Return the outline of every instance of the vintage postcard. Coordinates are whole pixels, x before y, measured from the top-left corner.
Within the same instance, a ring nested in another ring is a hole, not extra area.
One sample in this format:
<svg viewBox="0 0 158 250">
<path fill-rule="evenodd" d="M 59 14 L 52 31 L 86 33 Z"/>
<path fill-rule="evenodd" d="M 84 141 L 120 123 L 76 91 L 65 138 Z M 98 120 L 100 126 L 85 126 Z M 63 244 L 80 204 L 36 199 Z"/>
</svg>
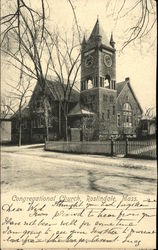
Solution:
<svg viewBox="0 0 158 250">
<path fill-rule="evenodd" d="M 59 0 L 6 0 L 1 0 L 1 108 L 0 112 L 1 148 L 1 249 L 137 249 L 156 249 L 157 164 L 156 145 L 156 46 L 157 42 L 156 25 L 156 0 Z"/>
</svg>

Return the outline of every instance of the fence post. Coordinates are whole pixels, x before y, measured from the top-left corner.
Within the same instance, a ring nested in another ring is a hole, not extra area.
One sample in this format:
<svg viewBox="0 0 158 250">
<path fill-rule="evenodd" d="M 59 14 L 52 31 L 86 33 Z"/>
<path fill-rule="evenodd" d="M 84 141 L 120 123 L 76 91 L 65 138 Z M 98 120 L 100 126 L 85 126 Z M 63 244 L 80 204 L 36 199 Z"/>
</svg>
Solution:
<svg viewBox="0 0 158 250">
<path fill-rule="evenodd" d="M 125 147 L 125 156 L 129 155 L 128 154 L 128 138 L 126 136 Z"/>
<path fill-rule="evenodd" d="M 111 156 L 113 156 L 113 147 L 114 143 L 113 142 L 113 138 L 111 138 Z"/>
</svg>

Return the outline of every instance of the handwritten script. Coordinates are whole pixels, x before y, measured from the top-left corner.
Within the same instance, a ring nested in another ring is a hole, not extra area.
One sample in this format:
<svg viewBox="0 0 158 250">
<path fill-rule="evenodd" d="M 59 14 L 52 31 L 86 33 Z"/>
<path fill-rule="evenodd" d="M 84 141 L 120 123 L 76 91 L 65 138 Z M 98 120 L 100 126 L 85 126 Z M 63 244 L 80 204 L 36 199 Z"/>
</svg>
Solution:
<svg viewBox="0 0 158 250">
<path fill-rule="evenodd" d="M 154 248 L 156 239 L 156 200 L 150 197 L 125 196 L 103 195 L 105 196 L 91 195 L 64 195 L 40 196 L 25 196 L 13 195 L 2 200 L 1 210 L 2 214 L 1 222 L 2 230 L 2 247 L 77 247 L 101 247 L 106 247 L 115 248 L 119 247 L 128 248 Z"/>
</svg>

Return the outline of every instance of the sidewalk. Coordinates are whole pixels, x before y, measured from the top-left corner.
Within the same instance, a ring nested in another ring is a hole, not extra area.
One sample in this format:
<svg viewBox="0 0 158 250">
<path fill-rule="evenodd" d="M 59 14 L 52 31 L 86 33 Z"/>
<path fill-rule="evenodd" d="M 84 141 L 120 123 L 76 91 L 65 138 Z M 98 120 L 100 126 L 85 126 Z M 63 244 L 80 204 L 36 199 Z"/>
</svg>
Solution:
<svg viewBox="0 0 158 250">
<path fill-rule="evenodd" d="M 47 151 L 44 150 L 44 144 L 34 144 L 32 145 L 25 145 L 20 147 L 16 146 L 2 146 L 1 151 L 1 153 L 9 153 L 19 155 L 26 155 L 40 157 L 50 160 L 57 159 L 61 160 L 61 164 L 64 161 L 79 162 L 93 164 L 105 165 L 114 166 L 125 166 L 129 168 L 135 168 L 154 167 L 154 169 L 157 165 L 157 161 L 155 160 L 151 160 L 137 159 L 131 158 L 113 157 L 101 155 L 85 154 L 77 154 L 57 152 Z"/>
</svg>

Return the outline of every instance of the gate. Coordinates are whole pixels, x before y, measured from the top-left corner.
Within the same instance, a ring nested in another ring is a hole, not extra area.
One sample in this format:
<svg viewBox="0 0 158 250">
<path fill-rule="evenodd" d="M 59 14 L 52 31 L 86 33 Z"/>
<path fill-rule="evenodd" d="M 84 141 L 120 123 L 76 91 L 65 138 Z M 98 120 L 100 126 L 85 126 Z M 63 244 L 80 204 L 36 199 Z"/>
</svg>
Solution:
<svg viewBox="0 0 158 250">
<path fill-rule="evenodd" d="M 126 153 L 126 141 L 125 140 L 123 141 L 114 141 L 113 144 L 113 155 L 125 155 Z"/>
<path fill-rule="evenodd" d="M 111 155 L 118 155 L 132 157 L 140 157 L 144 158 L 155 159 L 157 158 L 156 149 L 156 140 L 136 140 L 131 140 L 125 139 L 127 140 L 123 140 L 117 141 L 115 140 L 111 140 Z"/>
</svg>

